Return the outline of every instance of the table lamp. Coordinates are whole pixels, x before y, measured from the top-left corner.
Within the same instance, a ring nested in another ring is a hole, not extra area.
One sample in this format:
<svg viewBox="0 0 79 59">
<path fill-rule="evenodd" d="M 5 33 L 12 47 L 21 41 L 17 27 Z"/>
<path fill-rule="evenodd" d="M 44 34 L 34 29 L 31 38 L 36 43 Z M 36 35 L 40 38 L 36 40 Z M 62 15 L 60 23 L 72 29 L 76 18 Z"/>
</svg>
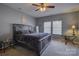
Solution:
<svg viewBox="0 0 79 59">
<path fill-rule="evenodd" d="M 73 35 L 75 35 L 75 25 L 72 25 Z"/>
</svg>

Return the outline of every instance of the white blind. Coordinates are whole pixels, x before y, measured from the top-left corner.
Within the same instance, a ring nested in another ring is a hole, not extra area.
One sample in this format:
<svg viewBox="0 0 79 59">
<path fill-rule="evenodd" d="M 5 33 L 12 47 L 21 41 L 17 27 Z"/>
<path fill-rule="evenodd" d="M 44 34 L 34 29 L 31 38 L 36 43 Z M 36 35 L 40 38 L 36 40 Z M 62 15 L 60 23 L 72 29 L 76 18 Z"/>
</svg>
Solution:
<svg viewBox="0 0 79 59">
<path fill-rule="evenodd" d="M 51 33 L 51 22 L 44 22 L 44 33 Z"/>
<path fill-rule="evenodd" d="M 57 34 L 62 35 L 62 21 L 53 21 L 53 25 L 52 23 L 53 29 L 53 34 Z"/>
</svg>

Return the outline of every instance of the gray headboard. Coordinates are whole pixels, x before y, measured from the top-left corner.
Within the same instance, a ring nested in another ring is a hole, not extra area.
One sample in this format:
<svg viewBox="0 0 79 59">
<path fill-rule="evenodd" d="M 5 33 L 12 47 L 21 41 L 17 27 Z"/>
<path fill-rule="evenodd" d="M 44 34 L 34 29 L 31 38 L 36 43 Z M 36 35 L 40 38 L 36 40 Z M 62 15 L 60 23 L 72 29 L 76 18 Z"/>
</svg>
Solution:
<svg viewBox="0 0 79 59">
<path fill-rule="evenodd" d="M 34 31 L 34 27 L 33 27 L 30 25 L 18 24 L 13 24 L 13 30 L 18 31 L 29 30 Z"/>
</svg>

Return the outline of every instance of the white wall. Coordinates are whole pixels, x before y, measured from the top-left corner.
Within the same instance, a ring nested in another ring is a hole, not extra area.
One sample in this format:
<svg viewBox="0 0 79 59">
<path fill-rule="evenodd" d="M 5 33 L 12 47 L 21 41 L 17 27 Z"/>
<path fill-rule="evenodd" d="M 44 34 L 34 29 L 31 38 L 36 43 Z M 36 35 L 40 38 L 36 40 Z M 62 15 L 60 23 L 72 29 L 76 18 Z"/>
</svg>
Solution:
<svg viewBox="0 0 79 59">
<path fill-rule="evenodd" d="M 10 25 L 12 24 L 16 24 L 14 23 L 19 24 L 23 24 L 35 26 L 35 19 L 32 17 L 24 14 L 20 12 L 10 8 L 7 6 L 0 4 L 0 40 L 2 40 L 6 39 L 7 36 L 7 38 L 10 37 L 11 33 L 11 29 Z"/>
</svg>

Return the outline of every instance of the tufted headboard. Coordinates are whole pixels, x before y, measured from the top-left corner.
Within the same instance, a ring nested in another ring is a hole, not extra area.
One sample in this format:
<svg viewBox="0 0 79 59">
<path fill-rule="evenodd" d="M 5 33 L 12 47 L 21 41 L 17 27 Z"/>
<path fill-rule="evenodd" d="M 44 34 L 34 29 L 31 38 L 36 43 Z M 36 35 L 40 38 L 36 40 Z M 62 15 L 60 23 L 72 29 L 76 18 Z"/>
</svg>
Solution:
<svg viewBox="0 0 79 59">
<path fill-rule="evenodd" d="M 29 30 L 34 31 L 34 27 L 33 27 L 30 25 L 18 24 L 13 24 L 13 30 L 18 31 Z"/>
</svg>

